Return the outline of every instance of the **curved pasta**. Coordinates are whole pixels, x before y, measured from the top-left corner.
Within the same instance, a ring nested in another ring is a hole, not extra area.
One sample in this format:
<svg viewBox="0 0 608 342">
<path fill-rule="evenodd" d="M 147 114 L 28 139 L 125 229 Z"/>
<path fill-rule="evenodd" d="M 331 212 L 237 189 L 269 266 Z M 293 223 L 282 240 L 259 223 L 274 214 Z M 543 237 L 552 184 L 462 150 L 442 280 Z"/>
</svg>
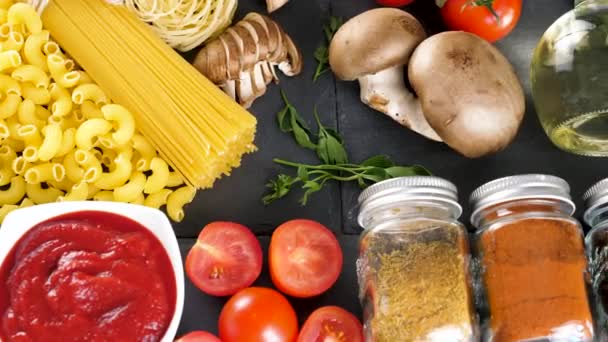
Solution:
<svg viewBox="0 0 608 342">
<path fill-rule="evenodd" d="M 38 159 L 42 161 L 47 161 L 53 158 L 57 153 L 61 147 L 62 142 L 62 138 L 63 132 L 60 125 L 55 124 L 51 124 L 44 127 L 42 131 L 44 139 L 39 147 L 38 152 Z"/>
<path fill-rule="evenodd" d="M 19 32 L 13 31 L 11 31 L 5 41 L 3 42 L 2 46 L 2 50 L 5 51 L 10 51 L 8 50 L 16 51 L 20 51 L 24 44 L 25 40 L 23 34 Z"/>
<path fill-rule="evenodd" d="M 159 209 L 159 208 L 167 203 L 168 196 L 172 193 L 172 190 L 168 189 L 161 189 L 161 190 L 155 193 L 153 193 L 149 195 L 145 198 L 144 205 L 153 208 Z"/>
<path fill-rule="evenodd" d="M 20 96 L 15 94 L 7 94 L 5 98 L 0 102 L 0 119 L 5 119 L 9 117 L 14 115 L 17 111 L 22 100 Z"/>
<path fill-rule="evenodd" d="M 141 172 L 134 172 L 126 184 L 114 189 L 114 198 L 116 201 L 127 202 L 131 202 L 136 200 L 139 195 L 143 193 L 144 187 L 146 183 L 146 176 Z"/>
<path fill-rule="evenodd" d="M 166 187 L 169 177 L 170 173 L 169 168 L 166 162 L 160 158 L 156 157 L 151 160 L 150 167 L 152 174 L 148 178 L 145 184 L 144 193 L 149 194 L 157 192 Z"/>
<path fill-rule="evenodd" d="M 141 193 L 132 201 L 128 203 L 134 204 L 143 205 L 144 205 L 145 199 L 145 197 L 143 193 Z"/>
<path fill-rule="evenodd" d="M 1 206 L 0 207 L 0 222 L 2 222 L 9 213 L 19 208 L 19 206 L 18 205 L 10 204 L 6 204 Z"/>
<path fill-rule="evenodd" d="M 24 83 L 28 82 L 33 84 L 37 88 L 47 89 L 50 83 L 50 79 L 44 70 L 36 66 L 32 65 L 23 65 L 18 67 L 11 73 L 11 77 L 16 80 Z"/>
<path fill-rule="evenodd" d="M 96 105 L 101 106 L 106 104 L 110 101 L 107 96 L 99 86 L 93 83 L 78 85 L 72 92 L 72 101 L 77 104 L 82 104 L 83 102 L 88 100 L 94 102 Z"/>
<path fill-rule="evenodd" d="M 122 146 L 128 142 L 133 138 L 135 130 L 135 122 L 131 113 L 122 106 L 114 104 L 108 104 L 100 108 L 106 120 L 117 122 L 117 127 L 112 135 L 112 137 L 118 146 Z"/>
<path fill-rule="evenodd" d="M 184 184 L 184 180 L 183 178 L 178 172 L 174 171 L 170 173 L 169 176 L 166 187 L 176 187 L 181 185 Z"/>
<path fill-rule="evenodd" d="M 28 166 L 29 162 L 23 156 L 19 156 L 13 160 L 11 164 L 11 168 L 15 174 L 20 175 L 25 172 Z"/>
<path fill-rule="evenodd" d="M 3 93 L 8 94 L 21 95 L 21 87 L 19 83 L 19 82 L 11 77 L 11 76 L 3 74 L 0 74 L 0 89 Z"/>
<path fill-rule="evenodd" d="M 75 156 L 75 150 L 70 150 L 65 156 L 63 160 L 63 164 L 66 171 L 66 175 L 69 180 L 75 183 L 80 182 L 84 177 L 84 171 L 79 165 L 76 161 Z"/>
<path fill-rule="evenodd" d="M 100 162 L 90 150 L 77 149 L 74 155 L 76 162 L 83 167 L 84 171 L 83 176 L 83 180 L 90 183 L 94 183 L 100 180 L 103 175 L 103 171 Z M 96 184 L 96 186 L 102 189 L 106 189 L 101 187 Z"/>
<path fill-rule="evenodd" d="M 10 136 L 10 130 L 6 122 L 2 119 L 0 119 L 0 140 L 8 139 Z"/>
<path fill-rule="evenodd" d="M 0 186 L 4 186 L 10 183 L 12 179 L 16 174 L 13 172 L 12 168 L 8 165 L 3 165 L 0 169 Z"/>
<path fill-rule="evenodd" d="M 49 87 L 51 97 L 54 101 L 50 107 L 52 115 L 62 117 L 66 116 L 72 112 L 73 106 L 70 94 L 67 90 L 56 83 L 52 83 Z"/>
<path fill-rule="evenodd" d="M 54 81 L 60 85 L 65 88 L 72 88 L 79 82 L 80 78 L 80 74 L 76 71 L 68 71 L 65 64 L 65 59 L 57 53 L 52 53 L 47 55 L 47 64 L 50 74 Z M 43 47 L 48 49 L 48 43 Z"/>
<path fill-rule="evenodd" d="M 118 155 L 114 161 L 114 170 L 108 172 L 104 172 L 94 184 L 100 189 L 105 190 L 113 189 L 117 187 L 121 186 L 126 183 L 130 176 L 132 171 L 132 165 L 130 160 L 132 154 L 132 150 L 128 149 L 123 149 Z"/>
<path fill-rule="evenodd" d="M 8 69 L 14 68 L 22 64 L 22 60 L 20 55 L 17 51 L 11 50 L 6 51 L 0 52 L 0 71 L 4 71 Z"/>
<path fill-rule="evenodd" d="M 22 93 L 23 98 L 28 99 L 32 101 L 38 105 L 46 105 L 51 102 L 51 97 L 50 93 L 47 89 L 39 88 L 30 83 L 22 83 L 21 87 Z"/>
<path fill-rule="evenodd" d="M 46 30 L 42 30 L 41 32 L 31 34 L 26 38 L 23 49 L 23 54 L 25 59 L 27 63 L 34 65 L 40 68 L 45 71 L 48 71 L 47 58 L 42 51 L 42 47 L 48 42 L 50 37 L 50 33 Z"/>
<path fill-rule="evenodd" d="M 41 183 L 32 184 L 28 183 L 25 186 L 26 193 L 28 198 L 32 200 L 36 204 L 43 204 L 48 203 L 55 202 L 59 197 L 64 195 L 64 192 L 58 189 L 51 187 L 45 188 L 47 189 L 42 188 Z"/>
<path fill-rule="evenodd" d="M 64 156 L 74 149 L 75 145 L 75 137 L 76 129 L 74 128 L 68 128 L 63 132 L 60 146 L 58 150 L 55 155 L 55 157 L 60 157 Z"/>
<path fill-rule="evenodd" d="M 25 181 L 30 184 L 34 184 L 49 181 L 56 181 L 61 182 L 65 177 L 66 171 L 63 165 L 58 163 L 43 163 L 31 167 L 25 172 L 24 177 Z"/>
<path fill-rule="evenodd" d="M 191 203 L 194 198 L 196 191 L 193 187 L 188 186 L 184 186 L 176 190 L 168 196 L 166 207 L 169 217 L 173 220 L 177 222 L 181 222 L 184 218 L 184 214 L 183 207 L 187 204 Z"/>
<path fill-rule="evenodd" d="M 0 190 L 0 205 L 11 204 L 15 204 L 19 202 L 23 197 L 26 193 L 26 184 L 24 178 L 20 176 L 16 176 L 11 179 L 9 188 L 5 190 Z"/>
<path fill-rule="evenodd" d="M 42 31 L 42 21 L 32 6 L 22 3 L 16 3 L 8 9 L 7 19 L 7 23 L 11 25 L 24 24 L 27 28 L 29 32 L 33 33 L 37 33 Z"/>
<path fill-rule="evenodd" d="M 21 125 L 17 130 L 17 137 L 18 137 L 25 142 L 26 146 L 30 146 L 37 147 L 41 145 L 42 141 L 38 128 L 34 125 L 29 124 L 27 125 Z"/>
<path fill-rule="evenodd" d="M 85 100 L 80 106 L 81 111 L 85 118 L 89 119 L 94 118 L 103 118 L 103 114 L 99 108 L 94 102 L 89 100 Z"/>
<path fill-rule="evenodd" d="M 100 201 L 114 201 L 114 196 L 112 191 L 108 191 L 104 190 L 105 191 L 100 191 L 96 193 L 93 197 L 93 200 Z"/>
<path fill-rule="evenodd" d="M 88 196 L 88 183 L 84 182 L 80 182 L 72 186 L 71 190 L 66 194 L 63 196 L 58 197 L 58 201 L 83 201 L 87 200 Z"/>
<path fill-rule="evenodd" d="M 111 130 L 112 126 L 109 122 L 103 119 L 94 118 L 87 120 L 80 125 L 76 131 L 75 139 L 76 145 L 80 149 L 90 150 L 93 146 L 93 138 L 101 136 L 107 134 Z"/>
<path fill-rule="evenodd" d="M 28 124 L 36 126 L 40 131 L 45 124 L 45 121 L 39 118 L 36 114 L 36 106 L 31 100 L 25 99 L 20 104 L 17 111 L 18 118 L 19 122 L 23 125 L 28 125 Z"/>
</svg>

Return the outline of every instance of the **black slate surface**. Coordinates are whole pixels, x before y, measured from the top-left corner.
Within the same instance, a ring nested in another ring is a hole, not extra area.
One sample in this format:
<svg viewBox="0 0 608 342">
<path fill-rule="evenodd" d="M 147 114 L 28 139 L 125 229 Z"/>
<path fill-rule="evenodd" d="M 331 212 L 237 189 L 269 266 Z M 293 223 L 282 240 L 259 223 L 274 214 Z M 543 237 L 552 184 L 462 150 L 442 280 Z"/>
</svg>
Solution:
<svg viewBox="0 0 608 342">
<path fill-rule="evenodd" d="M 321 27 L 330 14 L 348 18 L 375 6 L 374 0 L 291 0 L 289 4 L 272 15 L 302 50 L 305 60 L 305 71 L 296 78 L 282 77 L 280 86 L 272 85 L 265 96 L 257 100 L 251 110 L 259 120 L 256 143 L 260 151 L 244 158 L 242 167 L 234 171 L 233 175 L 218 182 L 214 189 L 199 193 L 195 201 L 187 209 L 186 220 L 175 226 L 184 258 L 202 227 L 213 220 L 232 220 L 247 225 L 259 236 L 263 246 L 267 247 L 271 231 L 284 221 L 294 218 L 308 218 L 318 220 L 332 229 L 337 235 L 344 252 L 344 270 L 338 283 L 326 294 L 309 300 L 292 300 L 301 321 L 314 309 L 323 305 L 339 305 L 359 315 L 355 266 L 359 229 L 355 223 L 358 188 L 351 184 L 341 185 L 333 184 L 315 195 L 308 206 L 299 206 L 299 192 L 266 207 L 260 201 L 266 181 L 280 172 L 293 171 L 274 165 L 271 158 L 277 157 L 306 162 L 317 162 L 314 154 L 297 146 L 292 139 L 278 131 L 275 115 L 283 106 L 279 94 L 279 87 L 285 90 L 289 98 L 312 125 L 312 110 L 317 104 L 325 125 L 337 127 L 344 137 L 352 160 L 359 161 L 376 154 L 387 154 L 401 164 L 423 164 L 435 174 L 451 180 L 458 185 L 465 210 L 462 221 L 468 224 L 469 209 L 466 200 L 469 193 L 480 184 L 499 177 L 521 173 L 546 173 L 560 176 L 569 181 L 579 209 L 578 216 L 582 210 L 581 195 L 593 182 L 608 176 L 607 160 L 570 155 L 559 150 L 552 145 L 542 130 L 531 103 L 528 78 L 530 58 L 538 40 L 549 25 L 572 7 L 572 0 L 524 0 L 523 15 L 515 31 L 497 45 L 512 63 L 526 90 L 527 108 L 524 124 L 514 143 L 504 151 L 493 156 L 472 160 L 460 156 L 442 144 L 431 142 L 399 126 L 383 115 L 368 108 L 360 102 L 358 83 L 335 81 L 329 73 L 313 84 L 312 77 L 316 64 L 312 56 L 315 49 L 323 39 Z M 186 280 L 186 299 L 184 315 L 178 334 L 201 328 L 216 333 L 218 315 L 225 300 L 204 295 Z M 443 29 L 432 0 L 419 0 L 407 8 L 420 19 L 431 34 Z M 240 1 L 237 19 L 252 10 L 265 13 L 263 0 Z M 270 286 L 267 268 L 255 285 Z"/>
</svg>

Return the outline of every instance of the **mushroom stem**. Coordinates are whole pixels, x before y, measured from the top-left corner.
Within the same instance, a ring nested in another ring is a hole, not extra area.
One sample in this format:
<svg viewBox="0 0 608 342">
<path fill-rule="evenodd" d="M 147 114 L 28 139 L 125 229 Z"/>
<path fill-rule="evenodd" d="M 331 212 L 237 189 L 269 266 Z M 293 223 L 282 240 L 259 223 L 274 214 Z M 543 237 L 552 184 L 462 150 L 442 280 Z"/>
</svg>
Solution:
<svg viewBox="0 0 608 342">
<path fill-rule="evenodd" d="M 290 0 L 267 0 L 267 9 L 268 13 L 271 13 L 277 10 L 287 3 Z"/>
<path fill-rule="evenodd" d="M 384 113 L 402 125 L 430 139 L 437 141 L 443 141 L 441 139 L 427 121 L 422 111 L 420 103 L 416 97 L 405 88 L 403 64 L 387 69 L 383 70 L 377 73 L 363 76 L 358 79 L 360 84 L 362 102 L 374 109 Z"/>
</svg>

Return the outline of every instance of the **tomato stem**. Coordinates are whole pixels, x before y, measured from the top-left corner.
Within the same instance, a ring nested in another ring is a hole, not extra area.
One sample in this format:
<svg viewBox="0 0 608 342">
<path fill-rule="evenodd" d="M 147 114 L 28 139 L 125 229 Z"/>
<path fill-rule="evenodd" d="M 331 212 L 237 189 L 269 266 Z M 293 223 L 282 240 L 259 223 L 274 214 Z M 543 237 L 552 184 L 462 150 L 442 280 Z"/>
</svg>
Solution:
<svg viewBox="0 0 608 342">
<path fill-rule="evenodd" d="M 465 8 L 469 6 L 482 6 L 487 8 L 492 14 L 495 18 L 497 22 L 497 24 L 500 24 L 500 18 L 498 14 L 496 12 L 493 7 L 494 0 L 470 0 L 470 1 L 464 4 L 460 12 L 464 11 Z"/>
</svg>

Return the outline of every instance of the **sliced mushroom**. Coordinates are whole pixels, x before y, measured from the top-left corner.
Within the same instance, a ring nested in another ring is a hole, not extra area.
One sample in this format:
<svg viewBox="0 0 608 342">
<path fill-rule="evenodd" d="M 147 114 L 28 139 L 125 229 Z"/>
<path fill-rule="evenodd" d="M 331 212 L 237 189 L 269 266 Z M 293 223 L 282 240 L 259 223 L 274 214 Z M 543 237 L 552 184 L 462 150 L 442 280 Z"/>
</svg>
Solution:
<svg viewBox="0 0 608 342">
<path fill-rule="evenodd" d="M 475 35 L 463 32 L 444 32 L 431 37 L 418 46 L 411 58 L 409 66 L 409 81 L 419 97 L 425 117 L 432 127 L 450 147 L 468 157 L 478 157 L 502 150 L 513 140 L 521 124 L 525 110 L 525 96 L 521 85 L 509 61 L 492 45 Z"/>
<path fill-rule="evenodd" d="M 425 39 L 426 35 L 422 26 L 413 16 L 406 12 L 395 8 L 380 8 L 367 11 L 350 19 L 336 32 L 330 44 L 329 59 L 331 67 L 336 76 L 343 80 L 359 80 L 362 102 L 377 110 L 386 114 L 394 120 L 416 132 L 426 137 L 438 141 L 442 140 L 428 123 L 423 115 L 419 102 L 406 88 L 404 77 L 404 68 L 417 45 Z"/>
<path fill-rule="evenodd" d="M 267 4 L 267 9 L 268 13 L 271 13 L 277 10 L 286 4 L 289 0 L 266 0 Z"/>
<path fill-rule="evenodd" d="M 299 74 L 302 69 L 302 54 L 291 39 L 276 22 L 265 16 L 255 13 L 249 13 L 239 22 L 201 49 L 195 59 L 193 64 L 198 70 L 223 89 L 228 94 L 246 108 L 250 106 L 254 100 L 265 93 L 267 85 L 272 81 L 279 82 L 275 70 L 277 66 L 286 76 L 293 76 Z"/>
</svg>

